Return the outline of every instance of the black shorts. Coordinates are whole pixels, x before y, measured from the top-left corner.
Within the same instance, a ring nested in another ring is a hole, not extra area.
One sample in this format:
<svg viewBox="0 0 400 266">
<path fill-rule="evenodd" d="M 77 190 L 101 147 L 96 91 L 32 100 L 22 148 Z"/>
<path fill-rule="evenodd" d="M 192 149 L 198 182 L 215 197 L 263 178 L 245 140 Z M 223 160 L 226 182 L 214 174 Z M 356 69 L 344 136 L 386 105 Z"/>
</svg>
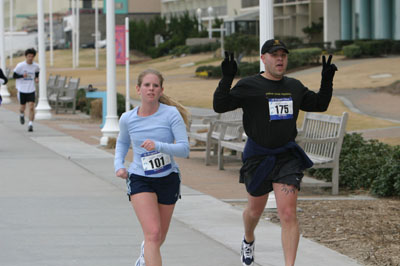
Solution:
<svg viewBox="0 0 400 266">
<path fill-rule="evenodd" d="M 28 102 L 35 102 L 35 92 L 29 93 L 25 93 L 19 92 L 19 101 L 21 105 L 25 105 Z"/>
<path fill-rule="evenodd" d="M 257 197 L 258 196 L 262 196 L 272 191 L 273 191 L 273 183 L 279 183 L 284 184 L 291 185 L 295 186 L 300 191 L 300 184 L 303 177 L 303 164 L 300 158 L 297 158 L 291 151 L 286 153 L 277 155 L 276 158 L 276 162 L 274 167 L 267 177 L 263 180 L 260 186 L 250 193 L 247 186 L 248 182 L 245 182 L 246 186 L 246 189 L 250 195 Z"/>
<path fill-rule="evenodd" d="M 138 193 L 145 192 L 149 192 L 156 193 L 158 199 L 158 203 L 168 205 L 175 204 L 180 196 L 180 178 L 178 173 L 173 172 L 167 176 L 158 178 L 153 178 L 132 174 L 131 173 L 127 181 L 127 194 L 130 201 L 130 196 Z"/>
</svg>

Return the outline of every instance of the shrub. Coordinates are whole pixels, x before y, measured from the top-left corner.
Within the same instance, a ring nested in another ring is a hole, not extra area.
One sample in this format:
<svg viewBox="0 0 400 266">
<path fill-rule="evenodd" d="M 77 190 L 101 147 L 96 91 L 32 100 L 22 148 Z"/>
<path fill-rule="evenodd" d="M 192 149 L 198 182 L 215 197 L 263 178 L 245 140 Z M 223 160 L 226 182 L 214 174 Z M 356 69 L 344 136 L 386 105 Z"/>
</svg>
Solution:
<svg viewBox="0 0 400 266">
<path fill-rule="evenodd" d="M 78 90 L 76 96 L 76 110 L 79 110 L 84 113 L 89 114 L 90 106 L 89 99 L 86 98 L 86 93 L 85 89 L 82 88 Z"/>
<path fill-rule="evenodd" d="M 336 39 L 335 44 L 336 49 L 341 50 L 342 50 L 343 47 L 349 45 L 353 44 L 355 42 L 352 40 L 337 40 Z"/>
<path fill-rule="evenodd" d="M 181 45 L 177 46 L 172 49 L 171 48 L 170 54 L 172 54 L 178 56 L 179 56 L 183 54 L 196 54 L 204 52 L 213 51 L 217 50 L 220 46 L 221 45 L 217 42 L 215 43 L 211 43 L 188 46 L 186 45 Z"/>
<path fill-rule="evenodd" d="M 376 195 L 381 196 L 396 196 L 394 195 L 400 196 L 400 146 L 395 147 L 391 158 L 388 159 L 385 164 L 381 167 L 377 177 L 372 183 L 371 192 Z"/>
<path fill-rule="evenodd" d="M 347 45 L 343 47 L 343 51 L 344 55 L 348 58 L 357 58 L 361 56 L 362 52 L 361 53 L 361 49 L 358 45 L 354 44 L 350 44 L 352 45 Z"/>
<path fill-rule="evenodd" d="M 227 51 L 233 52 L 238 62 L 240 63 L 241 59 L 244 55 L 250 55 L 251 53 L 256 51 L 258 55 L 259 53 L 259 42 L 258 37 L 254 35 L 238 33 L 235 33 L 230 35 L 225 38 L 224 49 Z"/>
<path fill-rule="evenodd" d="M 322 50 L 321 48 L 300 48 L 302 49 L 297 49 L 291 50 L 288 59 L 288 70 L 307 65 L 310 65 L 314 63 L 318 63 Z"/>
<path fill-rule="evenodd" d="M 80 111 L 91 115 L 92 118 L 102 118 L 102 100 L 100 99 L 90 98 L 86 98 L 86 94 L 85 89 L 79 89 L 77 93 L 77 101 L 76 110 L 80 110 Z M 125 96 L 120 93 L 117 93 L 117 113 L 119 117 L 125 112 Z M 131 104 L 130 106 L 131 110 L 133 107 Z"/>
<path fill-rule="evenodd" d="M 276 39 L 278 39 L 285 43 L 285 44 L 289 50 L 294 49 L 296 49 L 303 46 L 304 45 L 302 41 L 299 37 L 291 36 L 276 36 Z"/>
<path fill-rule="evenodd" d="M 391 53 L 394 54 L 400 54 L 400 42 L 399 40 L 395 40 L 394 42 L 393 40 L 393 44 L 391 48 Z"/>
<path fill-rule="evenodd" d="M 340 156 L 340 177 L 339 181 L 341 187 L 345 187 L 349 189 L 364 189 L 369 190 L 376 195 L 383 196 L 395 195 L 400 196 L 400 146 L 393 147 L 375 140 L 364 140 L 361 135 L 357 133 L 345 135 Z M 331 182 L 331 169 L 310 169 L 306 172 L 316 177 Z"/>
<path fill-rule="evenodd" d="M 189 46 L 189 53 L 191 54 L 195 54 L 205 52 L 218 50 L 216 49 L 220 48 L 220 43 L 216 42 L 214 43 L 203 44 L 199 45 Z"/>
<path fill-rule="evenodd" d="M 119 118 L 123 113 L 124 113 L 126 109 L 125 104 L 125 96 L 123 94 L 119 93 L 117 93 L 117 114 Z M 130 103 L 130 109 L 134 108 L 133 107 Z"/>
<path fill-rule="evenodd" d="M 180 45 L 175 47 L 169 52 L 174 55 L 179 56 L 183 54 L 188 54 L 190 50 L 190 48 L 188 46 L 184 45 Z"/>
<path fill-rule="evenodd" d="M 90 102 L 90 115 L 92 119 L 102 119 L 102 99 L 95 99 Z"/>
<path fill-rule="evenodd" d="M 253 63 L 246 62 L 242 62 L 239 66 L 238 71 L 238 75 L 242 77 L 254 75 L 260 71 L 260 63 L 258 62 L 251 62 Z"/>
<path fill-rule="evenodd" d="M 383 44 L 379 41 L 373 40 L 375 41 L 356 41 L 355 44 L 359 46 L 361 50 L 362 55 L 371 56 L 378 56 L 384 53 L 384 49 L 381 45 Z"/>
</svg>

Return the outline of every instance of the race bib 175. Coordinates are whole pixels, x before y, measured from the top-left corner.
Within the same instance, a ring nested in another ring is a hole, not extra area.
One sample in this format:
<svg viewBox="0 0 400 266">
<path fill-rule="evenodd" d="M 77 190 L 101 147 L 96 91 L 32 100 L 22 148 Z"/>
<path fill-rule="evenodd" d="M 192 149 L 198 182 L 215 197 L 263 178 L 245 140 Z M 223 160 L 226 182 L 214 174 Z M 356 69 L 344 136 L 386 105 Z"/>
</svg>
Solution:
<svg viewBox="0 0 400 266">
<path fill-rule="evenodd" d="M 292 119 L 293 117 L 293 102 L 291 97 L 287 97 L 289 98 L 272 98 L 268 99 L 269 101 L 270 120 L 275 120 Z"/>
</svg>

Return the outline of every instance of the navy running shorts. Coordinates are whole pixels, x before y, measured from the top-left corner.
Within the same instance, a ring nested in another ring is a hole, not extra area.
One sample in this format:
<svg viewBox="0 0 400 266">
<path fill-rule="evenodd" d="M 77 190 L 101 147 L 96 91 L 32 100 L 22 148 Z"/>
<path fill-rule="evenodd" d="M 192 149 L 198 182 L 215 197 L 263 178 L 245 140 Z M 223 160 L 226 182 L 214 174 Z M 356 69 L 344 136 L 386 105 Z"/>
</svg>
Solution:
<svg viewBox="0 0 400 266">
<path fill-rule="evenodd" d="M 300 184 L 303 177 L 303 164 L 300 158 L 297 158 L 292 152 L 287 152 L 276 156 L 276 162 L 274 167 L 267 177 L 263 181 L 261 184 L 255 191 L 249 192 L 247 188 L 247 182 L 245 182 L 246 188 L 250 195 L 257 197 L 258 196 L 262 196 L 272 191 L 273 191 L 273 183 L 279 183 L 284 184 L 291 185 L 295 186 L 300 191 Z"/>
<path fill-rule="evenodd" d="M 147 192 L 156 193 L 158 201 L 158 203 L 168 205 L 175 204 L 180 197 L 180 177 L 178 173 L 173 172 L 167 176 L 158 178 L 152 178 L 134 174 L 130 174 L 127 180 L 127 194 L 130 201 L 130 196 L 139 193 L 143 192 Z"/>
</svg>

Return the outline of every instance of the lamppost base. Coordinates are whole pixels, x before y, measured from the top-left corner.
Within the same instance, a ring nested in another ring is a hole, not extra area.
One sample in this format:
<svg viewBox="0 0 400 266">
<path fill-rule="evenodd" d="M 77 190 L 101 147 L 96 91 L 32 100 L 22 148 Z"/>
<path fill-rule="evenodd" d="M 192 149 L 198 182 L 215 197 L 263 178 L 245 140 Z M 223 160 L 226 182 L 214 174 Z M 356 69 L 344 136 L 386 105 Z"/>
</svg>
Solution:
<svg viewBox="0 0 400 266">
<path fill-rule="evenodd" d="M 100 140 L 100 145 L 103 146 L 107 146 L 110 137 L 111 138 L 117 138 L 119 133 L 119 125 L 118 116 L 108 116 L 107 115 L 105 124 L 101 131 L 103 134 L 103 135 Z"/>
<path fill-rule="evenodd" d="M 49 120 L 52 118 L 51 111 L 50 113 L 51 108 L 48 103 L 47 99 L 43 100 L 44 99 L 39 99 L 39 102 L 36 108 L 35 109 L 35 119 L 38 120 Z"/>
<path fill-rule="evenodd" d="M 2 97 L 2 104 L 10 104 L 12 102 L 10 97 L 10 93 L 9 93 L 6 85 L 1 85 L 0 94 Z"/>
</svg>

